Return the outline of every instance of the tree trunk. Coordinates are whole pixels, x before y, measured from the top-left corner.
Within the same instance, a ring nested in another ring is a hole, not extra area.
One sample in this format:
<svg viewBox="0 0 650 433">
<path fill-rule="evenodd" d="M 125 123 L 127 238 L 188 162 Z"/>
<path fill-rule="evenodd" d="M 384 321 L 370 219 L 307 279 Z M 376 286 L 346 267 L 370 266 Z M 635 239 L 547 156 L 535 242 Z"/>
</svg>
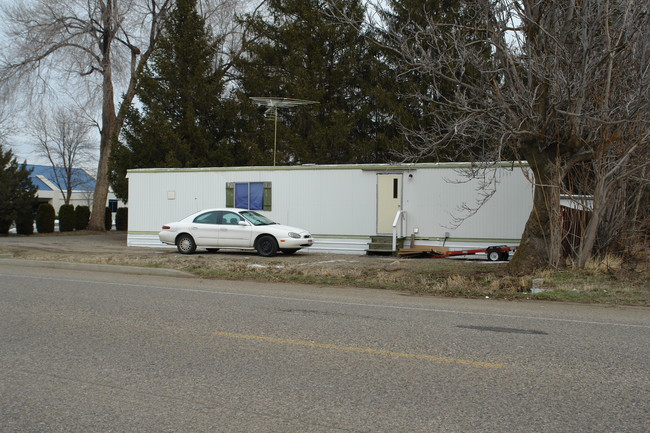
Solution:
<svg viewBox="0 0 650 433">
<path fill-rule="evenodd" d="M 557 266 L 560 260 L 561 242 L 559 170 L 554 160 L 544 153 L 538 150 L 534 143 L 534 151 L 528 153 L 528 162 L 535 176 L 534 185 L 533 208 L 526 224 L 520 245 L 509 266 L 509 270 L 514 273 L 526 273 L 538 269 Z"/>
<path fill-rule="evenodd" d="M 93 197 L 93 205 L 88 227 L 88 230 L 105 231 L 105 210 L 107 203 L 108 192 L 109 188 L 108 173 L 108 166 L 112 144 L 117 132 L 117 121 L 115 111 L 110 52 L 106 52 L 105 57 L 103 76 L 103 83 L 102 87 L 103 91 L 102 124 L 100 148 L 96 185 Z"/>
<path fill-rule="evenodd" d="M 578 268 L 584 268 L 589 260 L 592 256 L 592 252 L 595 244 L 596 239 L 601 218 L 600 217 L 600 208 L 595 208 L 585 230 L 584 230 L 576 260 L 576 264 Z"/>
<path fill-rule="evenodd" d="M 577 267 L 584 268 L 590 258 L 591 259 L 598 232 L 605 209 L 605 204 L 607 203 L 608 191 L 611 184 L 602 173 L 597 173 L 598 178 L 594 190 L 591 216 L 582 236 L 576 260 Z"/>
<path fill-rule="evenodd" d="M 66 178 L 66 190 L 64 194 L 64 203 L 65 205 L 69 205 L 70 203 L 72 191 L 73 190 L 72 183 L 72 169 L 70 168 L 64 163 L 65 172 Z"/>
</svg>

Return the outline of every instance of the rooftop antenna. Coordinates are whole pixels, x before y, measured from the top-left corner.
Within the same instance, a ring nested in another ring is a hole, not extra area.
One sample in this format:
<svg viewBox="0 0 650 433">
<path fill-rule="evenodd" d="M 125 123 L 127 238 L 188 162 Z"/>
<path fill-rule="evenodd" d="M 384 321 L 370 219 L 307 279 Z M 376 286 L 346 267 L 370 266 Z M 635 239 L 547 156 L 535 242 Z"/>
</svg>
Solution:
<svg viewBox="0 0 650 433">
<path fill-rule="evenodd" d="M 273 162 L 274 167 L 276 164 L 277 138 L 277 131 L 278 109 L 281 108 L 291 108 L 296 106 L 314 104 L 319 103 L 315 101 L 287 98 L 271 97 L 252 97 L 250 99 L 259 105 L 268 107 L 264 114 L 267 118 L 271 113 L 274 117 L 274 139 Z"/>
</svg>

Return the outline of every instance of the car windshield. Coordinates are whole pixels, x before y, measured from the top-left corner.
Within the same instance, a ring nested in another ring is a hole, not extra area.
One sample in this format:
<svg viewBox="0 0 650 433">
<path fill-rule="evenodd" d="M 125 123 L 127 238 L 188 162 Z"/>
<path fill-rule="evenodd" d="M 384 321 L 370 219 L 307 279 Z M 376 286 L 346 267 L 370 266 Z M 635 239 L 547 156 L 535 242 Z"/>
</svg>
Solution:
<svg viewBox="0 0 650 433">
<path fill-rule="evenodd" d="M 239 213 L 254 225 L 257 226 L 278 224 L 263 215 L 253 211 L 243 211 Z"/>
</svg>

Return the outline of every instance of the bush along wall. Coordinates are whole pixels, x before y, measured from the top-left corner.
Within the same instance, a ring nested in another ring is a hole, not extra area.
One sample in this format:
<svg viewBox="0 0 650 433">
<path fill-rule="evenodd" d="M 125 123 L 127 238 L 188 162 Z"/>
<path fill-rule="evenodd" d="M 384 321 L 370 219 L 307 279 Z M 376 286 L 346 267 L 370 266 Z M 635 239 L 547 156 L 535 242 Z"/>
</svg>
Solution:
<svg viewBox="0 0 650 433">
<path fill-rule="evenodd" d="M 110 231 L 112 227 L 113 224 L 112 219 L 112 213 L 109 207 L 105 207 L 105 218 L 104 223 L 105 229 L 106 231 Z"/>
<path fill-rule="evenodd" d="M 59 232 L 69 232 L 74 230 L 75 226 L 74 206 L 70 204 L 65 204 L 60 207 L 59 212 Z"/>
<path fill-rule="evenodd" d="M 74 215 L 75 225 L 75 230 L 86 230 L 88 226 L 90 215 L 90 210 L 89 206 L 78 205 L 75 209 Z"/>
<path fill-rule="evenodd" d="M 34 230 L 34 218 L 33 211 L 31 203 L 27 203 L 27 204 L 18 208 L 16 214 L 16 231 L 18 234 L 29 235 L 33 234 Z"/>
<path fill-rule="evenodd" d="M 39 233 L 50 233 L 54 232 L 55 220 L 55 211 L 52 205 L 48 203 L 42 203 L 38 209 L 36 221 L 36 228 Z"/>
<path fill-rule="evenodd" d="M 119 208 L 117 209 L 116 218 L 116 230 L 121 231 L 126 231 L 128 228 L 128 208 L 124 207 L 126 208 Z"/>
</svg>

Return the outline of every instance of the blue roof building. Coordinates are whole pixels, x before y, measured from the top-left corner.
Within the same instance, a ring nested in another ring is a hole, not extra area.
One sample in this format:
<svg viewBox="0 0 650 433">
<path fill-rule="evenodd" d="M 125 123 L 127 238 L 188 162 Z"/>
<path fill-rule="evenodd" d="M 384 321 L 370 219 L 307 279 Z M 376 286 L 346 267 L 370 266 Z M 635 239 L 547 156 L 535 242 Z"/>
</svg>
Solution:
<svg viewBox="0 0 650 433">
<path fill-rule="evenodd" d="M 31 176 L 32 183 L 37 187 L 39 191 L 59 191 L 66 188 L 66 175 L 65 170 L 61 167 L 56 167 L 41 165 L 33 165 L 27 164 L 28 169 L 33 170 Z M 94 191 L 96 182 L 95 178 L 85 170 L 80 168 L 74 168 L 72 171 L 71 185 L 73 190 L 82 191 Z"/>
<path fill-rule="evenodd" d="M 27 168 L 33 171 L 30 176 L 32 182 L 38 190 L 37 194 L 39 203 L 50 203 L 57 211 L 65 202 L 65 196 L 67 188 L 67 177 L 65 171 L 62 167 L 55 167 L 44 165 L 35 165 L 27 164 Z M 96 180 L 94 176 L 86 170 L 81 168 L 73 168 L 70 184 L 72 191 L 70 198 L 70 204 L 75 206 L 79 205 L 92 206 L 93 195 L 96 184 Z M 117 209 L 117 200 L 111 189 L 109 192 L 108 201 L 107 205 L 114 211 Z"/>
</svg>

